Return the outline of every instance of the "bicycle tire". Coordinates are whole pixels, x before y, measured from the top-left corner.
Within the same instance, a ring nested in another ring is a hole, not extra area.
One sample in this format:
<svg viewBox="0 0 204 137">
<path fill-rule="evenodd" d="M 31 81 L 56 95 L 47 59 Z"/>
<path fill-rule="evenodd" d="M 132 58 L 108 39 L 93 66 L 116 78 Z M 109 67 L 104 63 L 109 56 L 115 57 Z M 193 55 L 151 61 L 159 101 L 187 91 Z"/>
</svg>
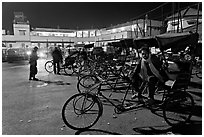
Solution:
<svg viewBox="0 0 204 137">
<path fill-rule="evenodd" d="M 45 69 L 48 73 L 52 73 L 53 71 L 53 61 L 47 61 L 45 64 Z"/>
<path fill-rule="evenodd" d="M 163 108 L 163 115 L 165 120 L 170 126 L 181 125 L 186 123 L 189 122 L 190 119 L 192 115 L 194 106 L 194 102 L 193 98 L 189 93 L 181 91 L 176 91 L 181 93 L 175 93 L 166 100 L 165 100 Z"/>
<path fill-rule="evenodd" d="M 77 74 L 78 77 L 79 72 L 80 64 L 77 64 L 72 66 L 73 72 L 73 73 Z"/>
<path fill-rule="evenodd" d="M 194 68 L 195 73 L 193 74 L 195 74 L 197 78 L 202 79 L 202 64 L 198 63 L 197 62 Z"/>
<path fill-rule="evenodd" d="M 202 79 L 202 72 L 197 72 L 196 75 L 199 79 Z"/>
<path fill-rule="evenodd" d="M 88 88 L 89 90 L 90 88 L 89 92 L 96 93 L 98 89 L 96 88 L 90 89 L 91 87 L 92 87 L 99 82 L 98 78 L 96 76 L 92 75 L 86 75 L 82 77 L 78 80 L 77 85 L 77 89 L 79 93 L 82 93 L 88 91 Z"/>
<path fill-rule="evenodd" d="M 78 80 L 80 80 L 80 78 L 86 75 L 90 75 L 91 71 L 92 70 L 88 67 L 81 66 L 78 71 Z"/>
<path fill-rule="evenodd" d="M 89 93 L 79 93 L 74 95 L 67 100 L 63 106 L 62 111 L 62 118 L 64 123 L 70 128 L 76 130 L 82 130 L 87 129 L 91 127 L 96 124 L 102 114 L 103 110 L 101 103 L 97 97 Z"/>
</svg>

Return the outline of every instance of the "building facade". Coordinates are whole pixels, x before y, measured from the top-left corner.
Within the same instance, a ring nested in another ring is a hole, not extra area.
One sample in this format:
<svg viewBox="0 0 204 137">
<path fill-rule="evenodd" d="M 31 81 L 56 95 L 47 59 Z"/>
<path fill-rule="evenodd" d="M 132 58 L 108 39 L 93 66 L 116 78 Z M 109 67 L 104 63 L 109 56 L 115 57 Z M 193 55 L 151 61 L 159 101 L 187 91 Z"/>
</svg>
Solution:
<svg viewBox="0 0 204 137">
<path fill-rule="evenodd" d="M 148 36 L 154 36 L 163 33 L 162 31 L 163 25 L 162 21 L 152 20 L 148 19 L 148 15 L 146 15 L 144 19 L 139 19 L 120 24 L 105 28 L 99 29 L 90 29 L 76 30 L 72 29 L 40 28 L 32 28 L 29 22 L 26 18 L 22 12 L 14 12 L 13 30 L 14 34 L 9 36 L 4 29 L 2 32 L 2 41 L 3 47 L 10 48 L 16 49 L 14 48 L 30 49 L 36 46 L 41 49 L 45 49 L 47 50 L 56 46 L 61 46 L 62 48 L 73 47 L 76 45 L 92 44 L 93 42 L 95 46 L 103 46 L 108 44 L 106 43 L 124 39 L 145 37 Z M 191 8 L 187 8 L 173 15 L 166 18 L 167 25 L 165 32 L 169 33 L 174 32 L 183 32 L 190 31 L 195 32 L 196 30 L 199 34 L 199 40 L 202 41 L 202 12 Z"/>
<path fill-rule="evenodd" d="M 31 28 L 29 22 L 21 11 L 14 14 L 13 29 L 14 35 L 6 35 L 6 33 L 3 33 L 2 38 L 2 42 L 5 47 L 10 48 L 32 48 L 37 45 L 40 48 L 48 48 L 53 47 L 59 45 L 65 48 L 68 46 L 73 46 L 77 44 L 89 44 L 93 43 L 97 46 L 105 46 L 108 42 L 128 38 L 135 38 L 147 36 L 152 36 L 160 34 L 160 28 L 162 23 L 160 21 L 141 19 L 134 21 L 129 22 L 106 28 L 100 29 L 75 30 L 67 29 L 44 28 Z"/>
<path fill-rule="evenodd" d="M 166 18 L 167 24 L 167 33 L 174 33 L 187 32 L 192 31 L 190 32 L 195 32 L 197 31 L 199 35 L 199 41 L 202 41 L 202 11 L 199 11 L 196 9 L 188 7 L 188 8 L 185 9 L 180 11 L 173 15 Z"/>
</svg>

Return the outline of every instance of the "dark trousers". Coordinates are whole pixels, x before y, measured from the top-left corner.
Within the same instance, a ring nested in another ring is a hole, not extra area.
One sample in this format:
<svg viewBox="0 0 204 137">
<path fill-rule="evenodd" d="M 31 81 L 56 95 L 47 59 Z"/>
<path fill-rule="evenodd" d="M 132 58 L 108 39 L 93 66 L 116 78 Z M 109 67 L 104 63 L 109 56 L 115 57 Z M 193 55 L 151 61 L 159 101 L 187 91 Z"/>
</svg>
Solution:
<svg viewBox="0 0 204 137">
<path fill-rule="evenodd" d="M 154 76 L 150 76 L 148 79 L 148 83 L 149 89 L 148 87 L 149 93 L 149 98 L 154 99 L 154 94 L 156 89 L 156 85 L 158 81 L 158 78 Z"/>
<path fill-rule="evenodd" d="M 29 79 L 34 78 L 35 78 L 35 76 L 37 73 L 37 65 L 30 65 L 30 72 Z"/>
<path fill-rule="evenodd" d="M 133 78 L 132 76 L 133 87 L 137 93 L 138 92 L 140 95 L 141 93 L 141 92 L 139 88 L 141 85 L 143 80 L 142 79 L 138 74 L 134 74 Z"/>
<path fill-rule="evenodd" d="M 54 70 L 54 72 L 55 74 L 60 72 L 60 62 L 59 61 L 57 62 L 53 62 Z"/>
<path fill-rule="evenodd" d="M 148 86 L 149 98 L 154 99 L 154 94 L 156 89 L 156 85 L 158 81 L 158 78 L 154 76 L 149 76 L 148 81 Z M 134 88 L 136 92 L 138 92 L 139 95 L 141 95 L 142 89 L 139 89 L 139 88 L 141 85 L 143 80 L 142 79 L 139 75 L 134 75 L 133 80 L 133 88 Z"/>
</svg>

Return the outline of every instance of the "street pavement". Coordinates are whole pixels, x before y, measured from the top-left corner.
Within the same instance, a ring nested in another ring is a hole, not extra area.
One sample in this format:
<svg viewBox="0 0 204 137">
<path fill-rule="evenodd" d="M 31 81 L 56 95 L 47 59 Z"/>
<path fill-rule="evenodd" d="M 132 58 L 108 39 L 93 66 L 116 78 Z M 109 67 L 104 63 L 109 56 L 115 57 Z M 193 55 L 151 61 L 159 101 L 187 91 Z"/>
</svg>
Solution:
<svg viewBox="0 0 204 137">
<path fill-rule="evenodd" d="M 64 124 L 61 115 L 62 106 L 67 99 L 78 92 L 76 88 L 77 76 L 57 75 L 46 72 L 44 68 L 45 59 L 40 59 L 38 62 L 38 72 L 37 77 L 40 81 L 28 81 L 29 73 L 29 65 L 27 61 L 23 62 L 12 63 L 2 62 L 2 134 L 5 135 L 73 135 L 77 134 L 84 135 L 152 135 L 166 135 L 170 134 L 183 135 L 202 135 L 202 81 L 194 76 L 188 90 L 193 97 L 196 105 L 193 116 L 190 124 L 180 127 L 172 127 L 167 124 L 162 116 L 162 112 L 158 112 L 152 113 L 149 109 L 143 108 L 139 108 L 132 111 L 119 114 L 114 114 L 114 107 L 107 103 L 103 103 L 104 111 L 102 116 L 96 124 L 88 130 L 84 131 L 76 131 L 69 128 Z M 111 97 L 121 99 L 123 94 L 119 93 L 113 93 Z M 104 93 L 108 95 L 109 93 Z"/>
</svg>

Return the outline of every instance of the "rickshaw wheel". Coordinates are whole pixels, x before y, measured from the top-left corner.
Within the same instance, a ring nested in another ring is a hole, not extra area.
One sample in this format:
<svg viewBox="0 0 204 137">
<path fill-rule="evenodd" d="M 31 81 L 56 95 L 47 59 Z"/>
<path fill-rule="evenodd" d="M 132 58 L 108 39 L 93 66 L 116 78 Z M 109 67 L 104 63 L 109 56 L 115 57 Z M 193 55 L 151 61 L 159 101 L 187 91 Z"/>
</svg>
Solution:
<svg viewBox="0 0 204 137">
<path fill-rule="evenodd" d="M 181 125 L 186 123 L 189 122 L 190 119 L 192 115 L 194 106 L 194 101 L 192 97 L 189 93 L 182 91 L 178 91 L 171 96 L 164 102 L 163 111 L 163 115 L 165 120 L 170 126 Z"/>
</svg>

